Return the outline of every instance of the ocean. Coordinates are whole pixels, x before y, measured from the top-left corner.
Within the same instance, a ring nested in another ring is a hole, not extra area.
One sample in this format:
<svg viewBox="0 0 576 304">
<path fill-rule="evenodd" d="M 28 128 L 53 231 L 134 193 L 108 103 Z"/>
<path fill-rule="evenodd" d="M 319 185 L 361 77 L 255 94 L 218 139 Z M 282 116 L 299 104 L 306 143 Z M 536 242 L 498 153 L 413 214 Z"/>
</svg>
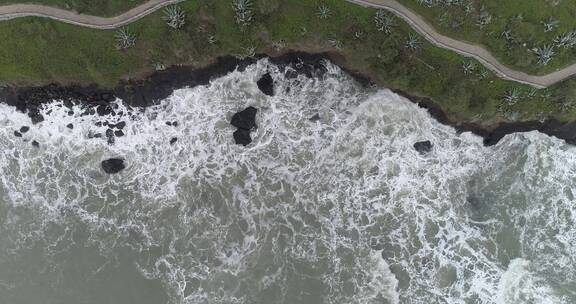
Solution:
<svg viewBox="0 0 576 304">
<path fill-rule="evenodd" d="M 558 139 L 536 132 L 507 135 L 496 146 L 484 147 L 480 137 L 438 123 L 423 109 L 386 89 L 363 87 L 336 66 L 326 62 L 327 73 L 320 77 L 287 77 L 278 67 L 263 59 L 245 69 L 213 80 L 209 85 L 180 89 L 158 104 L 144 109 L 132 108 L 117 100 L 116 116 L 83 115 L 79 105 L 71 111 L 57 99 L 41 109 L 45 120 L 33 126 L 28 116 L 7 105 L 0 105 L 0 304 L 67 304 L 260 303 L 264 304 L 321 303 L 474 303 L 522 304 L 535 303 L 576 303 L 576 148 Z M 234 144 L 231 115 L 249 106 L 258 108 L 253 142 L 245 147 Z M 102 122 L 126 122 L 125 135 L 108 144 L 105 138 L 92 138 L 106 132 Z M 104 174 L 99 162 L 111 157 L 124 157 L 127 167 L 117 175 Z M 275 80 L 275 97 L 260 93 L 255 82 L 268 71 Z M 432 151 L 420 154 L 412 147 L 417 141 L 431 141 Z M 13 136 L 23 125 L 31 128 L 20 137 Z"/>
</svg>

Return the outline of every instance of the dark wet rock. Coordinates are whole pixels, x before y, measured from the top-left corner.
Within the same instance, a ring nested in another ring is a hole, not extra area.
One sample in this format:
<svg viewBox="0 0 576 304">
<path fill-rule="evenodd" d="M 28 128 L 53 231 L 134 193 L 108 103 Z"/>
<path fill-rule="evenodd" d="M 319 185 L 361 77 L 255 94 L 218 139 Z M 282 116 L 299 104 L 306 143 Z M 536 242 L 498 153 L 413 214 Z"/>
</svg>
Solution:
<svg viewBox="0 0 576 304">
<path fill-rule="evenodd" d="M 99 105 L 96 110 L 99 116 L 103 116 L 108 115 L 112 113 L 112 108 L 108 105 Z"/>
<path fill-rule="evenodd" d="M 110 126 L 109 122 L 108 121 L 105 121 L 101 124 L 104 126 L 108 126 L 112 127 L 114 126 Z"/>
<path fill-rule="evenodd" d="M 172 122 L 170 121 L 166 121 L 165 124 L 169 126 L 172 126 Z"/>
<path fill-rule="evenodd" d="M 25 133 L 29 131 L 30 129 L 30 127 L 26 126 L 22 126 L 20 129 L 20 133 Z"/>
<path fill-rule="evenodd" d="M 89 139 L 96 138 L 101 138 L 102 136 L 102 134 L 100 133 L 94 133 L 90 132 L 88 133 L 88 137 Z"/>
<path fill-rule="evenodd" d="M 44 117 L 40 114 L 31 112 L 28 114 L 31 119 L 33 124 L 37 124 L 43 121 L 44 121 Z"/>
<path fill-rule="evenodd" d="M 417 142 L 413 145 L 416 151 L 417 151 L 421 154 L 423 154 L 431 152 L 433 147 L 432 143 L 429 141 L 420 141 L 422 142 Z"/>
<path fill-rule="evenodd" d="M 320 120 L 321 118 L 319 114 L 317 113 L 315 114 L 309 119 L 311 122 L 315 122 Z"/>
<path fill-rule="evenodd" d="M 105 133 L 107 137 L 114 137 L 114 130 L 110 129 L 107 129 Z"/>
<path fill-rule="evenodd" d="M 115 174 L 125 169 L 125 164 L 123 159 L 119 158 L 110 158 L 112 159 L 108 159 L 101 162 L 101 166 L 104 171 L 108 174 Z"/>
<path fill-rule="evenodd" d="M 68 115 L 70 116 L 74 115 L 74 111 L 68 111 Z"/>
<path fill-rule="evenodd" d="M 125 135 L 123 131 L 121 130 L 116 130 L 118 131 L 114 131 L 114 135 L 117 137 L 121 137 Z"/>
<path fill-rule="evenodd" d="M 107 139 L 107 143 L 111 145 L 115 143 L 114 131 L 111 129 L 107 129 L 105 134 L 106 134 Z"/>
<path fill-rule="evenodd" d="M 35 140 L 34 140 L 31 142 L 32 146 L 39 148 L 37 147 L 39 147 L 39 143 Z"/>
<path fill-rule="evenodd" d="M 172 122 L 172 126 L 175 127 L 179 126 L 178 125 L 178 123 L 179 122 L 176 121 Z"/>
<path fill-rule="evenodd" d="M 270 73 L 266 73 L 257 81 L 257 85 L 261 92 L 269 96 L 273 96 L 274 94 L 274 81 Z"/>
<path fill-rule="evenodd" d="M 178 139 L 179 138 L 174 137 L 172 139 L 171 137 L 170 144 L 172 145 L 176 143 Z"/>
<path fill-rule="evenodd" d="M 14 131 L 14 136 L 18 137 L 22 137 L 22 134 L 20 132 L 16 131 Z"/>
<path fill-rule="evenodd" d="M 251 129 L 256 128 L 255 118 L 256 118 L 257 109 L 251 106 L 244 110 L 237 113 L 232 116 L 231 124 L 236 127 L 240 129 L 249 130 L 253 130 Z"/>
<path fill-rule="evenodd" d="M 124 128 L 126 125 L 127 124 L 123 121 L 120 122 L 114 125 L 115 128 L 120 129 L 124 129 Z"/>
<path fill-rule="evenodd" d="M 233 134 L 234 139 L 236 143 L 237 144 L 241 145 L 246 146 L 252 142 L 252 141 L 249 130 L 241 129 L 237 129 Z"/>
<path fill-rule="evenodd" d="M 66 127 L 70 129 L 73 129 L 74 127 L 75 126 L 71 123 L 69 123 Z"/>
<path fill-rule="evenodd" d="M 100 121 L 97 122 L 93 124 L 96 125 L 94 126 L 100 127 L 104 124 Z"/>
</svg>

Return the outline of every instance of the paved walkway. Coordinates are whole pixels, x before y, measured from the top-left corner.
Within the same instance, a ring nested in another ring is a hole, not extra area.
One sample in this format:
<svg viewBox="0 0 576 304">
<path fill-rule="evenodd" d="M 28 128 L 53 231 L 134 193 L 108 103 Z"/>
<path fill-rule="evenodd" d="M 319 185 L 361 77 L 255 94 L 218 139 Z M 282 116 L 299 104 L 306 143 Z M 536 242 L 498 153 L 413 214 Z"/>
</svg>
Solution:
<svg viewBox="0 0 576 304">
<path fill-rule="evenodd" d="M 7 20 L 22 17 L 27 17 L 31 16 L 48 18 L 80 26 L 98 29 L 113 29 L 118 28 L 133 22 L 166 6 L 184 1 L 185 0 L 149 0 L 149 1 L 131 9 L 129 11 L 113 17 L 105 17 L 86 15 L 54 7 L 31 4 L 19 4 L 0 6 L 0 20 Z M 218 2 L 223 0 L 214 0 Z"/>
<path fill-rule="evenodd" d="M 345 0 L 353 3 L 368 7 L 380 8 L 390 11 L 399 17 L 403 19 L 428 40 L 436 46 L 456 52 L 467 57 L 472 57 L 497 74 L 501 78 L 533 86 L 539 88 L 544 88 L 561 81 L 576 74 L 576 64 L 567 67 L 547 75 L 538 76 L 530 75 L 520 71 L 514 70 L 502 64 L 487 50 L 480 46 L 450 38 L 439 33 L 419 15 L 394 0 Z M 163 7 L 180 2 L 185 0 L 151 0 L 116 17 L 102 17 L 80 14 L 62 9 L 40 5 L 26 4 L 20 4 L 0 6 L 0 20 L 6 20 L 20 17 L 31 16 L 44 17 L 76 25 L 99 29 L 112 29 L 120 27 L 135 21 Z M 216 1 L 227 1 L 225 0 L 212 0 Z"/>
</svg>

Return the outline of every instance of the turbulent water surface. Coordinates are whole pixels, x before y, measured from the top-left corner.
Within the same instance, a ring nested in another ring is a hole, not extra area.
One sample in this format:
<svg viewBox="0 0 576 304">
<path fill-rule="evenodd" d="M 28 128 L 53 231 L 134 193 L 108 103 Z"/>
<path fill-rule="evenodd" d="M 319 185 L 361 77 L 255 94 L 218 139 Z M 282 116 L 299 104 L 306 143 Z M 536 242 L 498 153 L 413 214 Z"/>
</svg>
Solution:
<svg viewBox="0 0 576 304">
<path fill-rule="evenodd" d="M 423 110 L 387 90 L 364 89 L 337 68 L 328 64 L 328 73 L 320 78 L 285 79 L 276 67 L 263 60 L 241 72 L 234 72 L 205 86 L 179 90 L 156 107 L 134 110 L 131 117 L 80 116 L 80 108 L 72 115 L 57 101 L 44 109 L 45 121 L 33 127 L 19 139 L 12 132 L 31 122 L 26 115 L 0 105 L 0 303 L 80 304 L 85 303 L 159 304 L 172 303 L 576 303 L 576 182 L 576 148 L 536 132 L 507 136 L 495 147 L 483 147 L 481 138 L 438 124 Z M 234 144 L 229 120 L 233 113 L 250 105 L 259 108 L 253 143 L 246 148 Z M 109 146 L 104 139 L 89 139 L 87 134 L 106 131 L 94 123 L 106 119 L 111 122 L 126 120 L 125 135 Z M 116 176 L 103 174 L 99 162 L 114 155 L 126 158 L 128 168 Z M 276 97 L 260 94 L 254 82 L 268 70 L 276 80 Z M 431 140 L 434 151 L 421 156 L 412 146 L 419 140 Z M 118 112 L 129 113 L 120 100 Z M 38 149 L 31 145 L 32 139 L 41 143 Z M 320 121 L 308 120 L 318 112 Z M 168 126 L 166 122 L 178 121 L 177 126 Z"/>
</svg>

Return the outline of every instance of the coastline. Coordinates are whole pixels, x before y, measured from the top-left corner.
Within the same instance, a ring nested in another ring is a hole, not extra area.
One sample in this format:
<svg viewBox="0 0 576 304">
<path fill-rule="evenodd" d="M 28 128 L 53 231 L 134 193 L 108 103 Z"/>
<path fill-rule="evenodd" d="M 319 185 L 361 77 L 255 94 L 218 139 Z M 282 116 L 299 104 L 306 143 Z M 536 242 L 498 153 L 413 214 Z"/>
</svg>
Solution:
<svg viewBox="0 0 576 304">
<path fill-rule="evenodd" d="M 241 70 L 260 59 L 267 58 L 273 63 L 281 67 L 290 66 L 298 72 L 311 77 L 320 76 L 325 71 L 322 62 L 328 59 L 364 86 L 376 85 L 380 88 L 386 88 L 384 84 L 377 83 L 369 76 L 361 71 L 354 71 L 342 65 L 343 58 L 335 53 L 315 53 L 291 51 L 277 55 L 259 54 L 253 57 L 242 59 L 231 56 L 218 57 L 205 67 L 177 66 L 154 72 L 141 78 L 122 81 L 113 89 L 104 89 L 94 85 L 83 86 L 79 85 L 64 85 L 53 84 L 39 87 L 7 87 L 0 90 L 0 102 L 16 107 L 19 111 L 27 113 L 34 123 L 42 122 L 43 118 L 39 113 L 40 106 L 55 100 L 62 100 L 67 107 L 77 103 L 85 106 L 85 113 L 100 113 L 100 108 L 105 108 L 118 97 L 126 104 L 133 107 L 148 107 L 169 96 L 176 89 L 208 84 L 211 79 L 223 76 L 237 69 Z M 434 99 L 421 97 L 399 89 L 390 88 L 393 92 L 402 96 L 428 111 L 430 115 L 440 123 L 453 127 L 458 132 L 471 132 L 483 138 L 485 146 L 496 145 L 505 135 L 522 132 L 537 131 L 563 140 L 569 144 L 576 145 L 576 121 L 563 123 L 555 119 L 539 121 L 506 122 L 488 126 L 451 119 Z"/>
</svg>

